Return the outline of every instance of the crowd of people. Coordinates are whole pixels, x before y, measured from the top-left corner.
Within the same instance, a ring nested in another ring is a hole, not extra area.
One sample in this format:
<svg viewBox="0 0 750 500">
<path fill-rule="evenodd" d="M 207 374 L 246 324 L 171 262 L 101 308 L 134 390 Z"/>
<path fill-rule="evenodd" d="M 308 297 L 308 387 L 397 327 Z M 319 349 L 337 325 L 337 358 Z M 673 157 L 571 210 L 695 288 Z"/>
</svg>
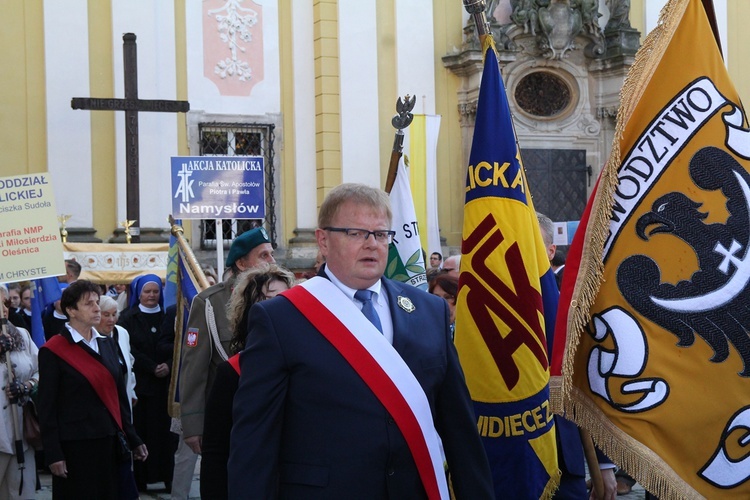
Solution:
<svg viewBox="0 0 750 500">
<path fill-rule="evenodd" d="M 136 498 L 152 484 L 162 482 L 173 498 L 188 498 L 198 455 L 202 455 L 200 474 L 201 498 L 334 498 L 395 495 L 416 498 L 447 491 L 449 481 L 456 498 L 490 498 L 494 496 L 488 462 L 477 433 L 473 410 L 453 343 L 461 255 L 430 254 L 427 292 L 384 278 L 392 217 L 385 193 L 359 184 L 344 184 L 331 191 L 321 206 L 316 234 L 319 249 L 314 271 L 299 278 L 276 263 L 267 233 L 260 227 L 237 236 L 226 259 L 227 276 L 194 297 L 184 331 L 175 337 L 175 307 L 164 309 L 164 287 L 159 275 L 141 275 L 128 284 L 103 287 L 78 277 L 82 268 L 74 261 L 66 262 L 68 273 L 60 283 L 63 296 L 44 312 L 44 344 L 38 349 L 32 339 L 30 288 L 23 285 L 0 286 L 5 316 L 10 320 L 0 337 L 0 353 L 10 357 L 13 365 L 0 364 L 6 381 L 0 430 L 0 498 L 32 498 L 37 483 L 35 460 L 53 474 L 53 498 Z M 13 429 L 14 419 L 21 421 L 26 400 L 36 404 L 43 446 L 38 451 Z M 571 446 L 561 442 L 564 487 L 569 474 L 577 496 L 586 494 L 581 456 L 568 453 Z M 180 418 L 169 417 L 171 371 L 179 369 Z M 551 262 L 556 257 L 548 219 L 540 214 L 540 224 Z M 421 435 L 405 432 L 404 416 L 413 410 Z M 381 389 L 390 383 L 403 394 L 407 410 Z M 415 446 L 428 450 L 421 462 L 411 458 Z M 173 359 L 175 338 L 181 338 L 181 359 Z M 606 474 L 607 495 L 614 491 L 614 475 Z M 22 439 L 23 458 L 16 457 L 16 439 Z M 566 427 L 566 420 L 559 416 L 558 428 Z M 605 456 L 601 468 L 611 470 Z"/>
</svg>

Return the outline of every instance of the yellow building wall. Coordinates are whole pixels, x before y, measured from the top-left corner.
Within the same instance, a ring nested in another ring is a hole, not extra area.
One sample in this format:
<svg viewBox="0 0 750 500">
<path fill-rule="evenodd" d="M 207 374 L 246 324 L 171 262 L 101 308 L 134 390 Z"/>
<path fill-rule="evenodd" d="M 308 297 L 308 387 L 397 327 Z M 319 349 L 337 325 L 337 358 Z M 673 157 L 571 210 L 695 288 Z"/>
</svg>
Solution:
<svg viewBox="0 0 750 500">
<path fill-rule="evenodd" d="M 5 47 L 0 53 L 0 89 L 0 149 L 3 155 L 3 164 L 0 175 L 5 176 L 47 171 L 47 154 L 46 111 L 43 6 L 43 0 L 14 0 L 2 2 L 3 27 L 0 31 L 0 46 Z"/>
<path fill-rule="evenodd" d="M 458 94 L 462 79 L 443 66 L 442 57 L 452 51 L 453 47 L 460 47 L 463 40 L 463 3 L 448 0 L 434 3 L 434 30 L 436 82 L 436 113 L 442 117 L 437 149 L 438 219 L 441 231 L 441 235 L 449 246 L 460 246 L 462 232 L 466 166 L 464 163 L 462 151 L 462 138 L 458 107 Z"/>
<path fill-rule="evenodd" d="M 316 141 L 316 159 L 317 203 L 318 207 L 329 190 L 341 183 L 342 175 L 340 124 L 340 101 L 338 39 L 338 0 L 314 0 L 313 7 L 314 28 L 313 33 L 315 83 Z"/>
<path fill-rule="evenodd" d="M 77 111 L 90 113 L 91 127 L 91 150 L 93 206 L 98 207 L 93 213 L 93 224 L 99 238 L 105 239 L 111 235 L 113 230 L 118 227 L 116 204 L 111 201 L 116 199 L 116 151 L 115 120 L 120 113 L 97 111 L 99 112 Z M 112 57 L 113 48 L 112 39 L 112 27 L 110 22 L 101 22 L 102 19 L 111 19 L 112 14 L 110 2 L 88 2 L 89 56 L 89 83 L 91 96 L 114 96 L 114 73 Z"/>
<path fill-rule="evenodd" d="M 283 217 L 282 226 L 284 232 L 281 236 L 281 241 L 288 241 L 295 236 L 293 232 L 298 226 L 296 217 L 297 209 L 296 177 L 295 172 L 297 162 L 296 157 L 295 139 L 294 86 L 293 43 L 304 43 L 295 40 L 292 21 L 293 11 L 290 2 L 279 2 L 279 38 L 281 114 L 284 118 L 282 123 L 284 142 L 284 147 L 280 152 L 281 167 L 280 178 L 281 189 L 284 208 L 281 215 Z"/>
<path fill-rule="evenodd" d="M 380 186 L 384 188 L 395 135 L 395 130 L 391 122 L 392 118 L 396 113 L 396 103 L 399 97 L 406 97 L 398 95 L 398 79 L 397 72 L 398 64 L 397 41 L 396 6 L 394 0 L 383 0 L 376 3 L 377 28 L 377 55 L 379 112 L 378 117 L 379 124 L 380 164 Z"/>
<path fill-rule="evenodd" d="M 750 0 L 727 0 L 727 7 L 727 60 L 730 76 L 743 102 L 750 96 L 750 67 L 748 63 L 750 56 L 748 21 L 750 17 Z"/>
</svg>

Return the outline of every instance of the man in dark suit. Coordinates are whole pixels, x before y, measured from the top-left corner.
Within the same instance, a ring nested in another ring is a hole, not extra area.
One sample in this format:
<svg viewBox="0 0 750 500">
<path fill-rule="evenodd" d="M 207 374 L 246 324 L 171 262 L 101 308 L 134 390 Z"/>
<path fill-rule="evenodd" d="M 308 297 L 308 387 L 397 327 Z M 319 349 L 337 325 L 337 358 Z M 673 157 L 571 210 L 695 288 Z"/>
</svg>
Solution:
<svg viewBox="0 0 750 500">
<path fill-rule="evenodd" d="M 486 456 L 478 436 L 474 414 L 450 334 L 446 301 L 416 288 L 383 278 L 392 231 L 389 201 L 384 191 L 357 184 L 343 184 L 331 190 L 320 208 L 316 238 L 327 263 L 319 275 L 273 299 L 253 305 L 248 323 L 251 327 L 241 359 L 241 378 L 234 402 L 234 418 L 229 465 L 229 498 L 379 498 L 423 498 L 447 494 L 443 462 L 447 464 L 456 498 L 474 499 L 493 498 L 492 482 Z"/>
<path fill-rule="evenodd" d="M 554 496 L 555 500 L 583 499 L 588 497 L 587 487 L 585 479 L 586 472 L 583 446 L 578 426 L 573 422 L 561 415 L 555 414 L 555 419 L 558 459 L 558 464 L 562 474 L 559 487 Z M 614 473 L 614 466 L 609 458 L 597 449 L 597 457 L 602 474 L 604 490 L 603 499 L 612 500 L 616 497 L 616 485 Z M 552 265 L 556 252 L 556 246 L 553 242 L 553 234 L 554 226 L 552 220 L 545 215 L 537 212 L 537 217 L 548 257 Z M 548 352 L 552 352 L 554 338 L 550 336 L 547 340 L 548 346 Z M 597 498 L 596 492 L 592 492 L 590 497 Z"/>
</svg>

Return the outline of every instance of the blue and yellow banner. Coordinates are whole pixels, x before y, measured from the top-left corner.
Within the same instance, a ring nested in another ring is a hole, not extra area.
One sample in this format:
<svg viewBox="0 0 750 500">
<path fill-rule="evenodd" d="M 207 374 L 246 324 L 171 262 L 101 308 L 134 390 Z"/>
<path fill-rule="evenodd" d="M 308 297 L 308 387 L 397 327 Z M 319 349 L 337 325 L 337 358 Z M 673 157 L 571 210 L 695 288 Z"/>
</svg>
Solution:
<svg viewBox="0 0 750 500">
<path fill-rule="evenodd" d="M 457 304 L 455 341 L 476 412 L 478 428 L 491 465 L 497 498 L 536 499 L 550 496 L 557 486 L 559 476 L 553 415 L 549 403 L 549 373 L 547 351 L 547 329 L 553 328 L 558 295 L 525 176 L 492 38 L 485 39 L 485 63 L 478 101 L 474 135 L 467 174 L 461 263 Z"/>
<path fill-rule="evenodd" d="M 202 274 L 198 277 L 192 270 L 195 266 L 191 267 L 188 262 L 196 262 L 192 252 L 178 230 L 176 236 L 173 228 L 173 233 L 170 239 L 169 262 L 167 268 L 167 277 L 165 291 L 165 306 L 169 308 L 168 302 L 175 306 L 175 336 L 169 395 L 169 406 L 168 411 L 171 416 L 176 418 L 180 416 L 180 408 L 179 383 L 181 352 L 185 330 L 191 305 L 195 296 L 208 286 L 201 269 L 195 269 Z M 174 225 L 181 226 L 181 221 L 174 221 Z"/>
<path fill-rule="evenodd" d="M 657 27 L 648 35 L 623 86 L 612 152 L 576 233 L 566 266 L 553 360 L 553 373 L 562 372 L 561 395 L 562 405 L 579 425 L 588 429 L 602 450 L 657 498 L 750 498 L 750 249 L 750 128 L 737 92 L 728 75 L 701 0 L 670 0 L 663 10 Z"/>
</svg>

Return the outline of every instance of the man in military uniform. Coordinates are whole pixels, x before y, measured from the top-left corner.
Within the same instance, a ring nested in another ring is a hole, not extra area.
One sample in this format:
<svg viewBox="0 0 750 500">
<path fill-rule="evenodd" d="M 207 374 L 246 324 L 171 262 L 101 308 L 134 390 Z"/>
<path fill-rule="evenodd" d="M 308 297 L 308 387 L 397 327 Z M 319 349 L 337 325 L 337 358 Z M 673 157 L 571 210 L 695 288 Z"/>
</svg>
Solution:
<svg viewBox="0 0 750 500">
<path fill-rule="evenodd" d="M 204 420 L 204 413 L 207 396 L 213 382 L 216 368 L 220 363 L 228 358 L 230 341 L 232 334 L 228 326 L 225 307 L 229 300 L 236 276 L 246 270 L 264 263 L 275 263 L 272 246 L 264 228 L 255 228 L 238 236 L 231 245 L 226 264 L 231 270 L 231 276 L 226 280 L 208 288 L 196 296 L 193 300 L 183 341 L 179 389 L 181 409 L 181 419 L 184 441 L 194 453 L 200 454 Z"/>
</svg>

